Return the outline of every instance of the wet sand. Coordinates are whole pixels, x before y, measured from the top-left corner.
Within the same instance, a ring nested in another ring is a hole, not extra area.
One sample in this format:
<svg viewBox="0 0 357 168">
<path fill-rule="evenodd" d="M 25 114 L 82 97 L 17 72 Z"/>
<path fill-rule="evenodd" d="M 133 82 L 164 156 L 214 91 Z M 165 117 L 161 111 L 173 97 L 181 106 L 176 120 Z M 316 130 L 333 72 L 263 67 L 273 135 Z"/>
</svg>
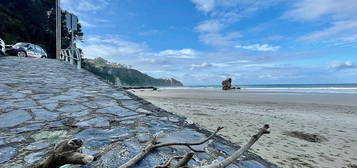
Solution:
<svg viewBox="0 0 357 168">
<path fill-rule="evenodd" d="M 221 131 L 220 135 L 236 144 L 241 145 L 248 141 L 250 137 L 264 124 L 270 124 L 271 128 L 271 134 L 265 136 L 254 145 L 251 151 L 272 162 L 281 167 L 326 167 L 333 168 L 344 167 L 350 164 L 357 164 L 357 95 L 349 94 L 323 94 L 289 93 L 256 92 L 240 91 L 203 90 L 201 89 L 160 89 L 159 91 L 143 90 L 136 90 L 131 92 L 137 95 L 168 111 L 184 116 L 196 123 L 212 131 L 213 131 L 219 126 L 223 126 L 226 128 Z M 313 141 L 315 137 L 318 141 Z"/>
</svg>

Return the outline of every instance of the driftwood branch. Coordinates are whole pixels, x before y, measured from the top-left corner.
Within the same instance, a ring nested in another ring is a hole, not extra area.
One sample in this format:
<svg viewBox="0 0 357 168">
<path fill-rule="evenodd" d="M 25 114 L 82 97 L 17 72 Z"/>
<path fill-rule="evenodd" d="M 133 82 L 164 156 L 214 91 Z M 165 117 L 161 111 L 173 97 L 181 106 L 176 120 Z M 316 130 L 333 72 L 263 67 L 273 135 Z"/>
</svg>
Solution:
<svg viewBox="0 0 357 168">
<path fill-rule="evenodd" d="M 171 164 L 172 161 L 176 159 L 181 159 L 184 157 L 180 156 L 175 156 L 171 158 L 167 161 L 161 165 L 154 167 L 157 168 L 168 168 Z"/>
<path fill-rule="evenodd" d="M 255 142 L 258 141 L 261 136 L 265 134 L 269 134 L 270 132 L 268 131 L 269 127 L 269 125 L 264 125 L 264 127 L 260 129 L 258 133 L 257 134 L 252 136 L 248 143 L 246 144 L 230 156 L 224 160 L 218 163 L 212 164 L 211 165 L 195 167 L 196 168 L 224 168 L 231 164 L 232 163 L 236 160 L 243 155 L 244 152 L 248 151 Z"/>
<path fill-rule="evenodd" d="M 191 151 L 191 152 L 186 153 L 185 156 L 181 157 L 177 157 L 177 156 L 171 158 L 165 163 L 162 165 L 154 167 L 156 168 L 181 168 L 186 167 L 187 163 L 191 160 L 194 155 L 194 152 Z M 171 164 L 172 161 L 176 159 L 181 159 L 175 164 Z"/>
<path fill-rule="evenodd" d="M 176 168 L 185 167 L 189 161 L 193 158 L 194 152 L 188 152 L 180 161 L 179 160 L 177 164 L 174 164 L 176 165 L 172 168 Z"/>
<path fill-rule="evenodd" d="M 210 165 L 194 167 L 195 168 L 224 168 L 228 166 L 234 162 L 236 160 L 243 155 L 244 152 L 248 151 L 255 142 L 259 140 L 259 139 L 262 135 L 270 133 L 268 130 L 269 129 L 269 125 L 264 125 L 264 127 L 260 129 L 258 133 L 252 136 L 249 142 L 242 147 L 230 156 L 222 161 L 217 163 L 210 164 Z M 186 167 L 187 163 L 192 159 L 194 153 L 193 152 L 189 152 L 183 157 L 174 157 L 162 165 L 155 167 L 158 168 L 182 168 Z M 172 160 L 176 159 L 179 158 L 183 158 L 175 164 L 173 165 L 171 165 Z"/>
<path fill-rule="evenodd" d="M 169 146 L 186 146 L 192 149 L 190 146 L 194 146 L 203 144 L 213 138 L 223 127 L 218 127 L 215 132 L 205 139 L 201 141 L 197 142 L 178 142 L 157 144 L 157 136 L 154 137 L 147 145 L 144 149 L 131 159 L 127 162 L 119 167 L 120 168 L 129 168 L 136 164 L 137 162 L 141 161 L 144 157 L 146 155 L 152 151 L 158 148 Z"/>
</svg>

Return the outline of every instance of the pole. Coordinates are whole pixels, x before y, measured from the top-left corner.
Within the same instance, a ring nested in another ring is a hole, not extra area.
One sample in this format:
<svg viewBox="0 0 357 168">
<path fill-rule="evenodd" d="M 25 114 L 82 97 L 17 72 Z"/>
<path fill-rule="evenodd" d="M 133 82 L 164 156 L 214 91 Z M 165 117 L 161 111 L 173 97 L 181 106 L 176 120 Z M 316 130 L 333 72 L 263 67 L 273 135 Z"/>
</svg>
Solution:
<svg viewBox="0 0 357 168">
<path fill-rule="evenodd" d="M 73 28 L 71 31 L 71 53 L 70 64 L 74 64 L 74 56 L 75 52 L 74 51 L 74 43 L 73 45 L 74 41 L 74 37 Z M 71 17 L 72 19 L 72 14 Z"/>
<path fill-rule="evenodd" d="M 61 15 L 60 0 L 56 0 L 56 59 L 60 59 L 61 47 Z"/>
</svg>

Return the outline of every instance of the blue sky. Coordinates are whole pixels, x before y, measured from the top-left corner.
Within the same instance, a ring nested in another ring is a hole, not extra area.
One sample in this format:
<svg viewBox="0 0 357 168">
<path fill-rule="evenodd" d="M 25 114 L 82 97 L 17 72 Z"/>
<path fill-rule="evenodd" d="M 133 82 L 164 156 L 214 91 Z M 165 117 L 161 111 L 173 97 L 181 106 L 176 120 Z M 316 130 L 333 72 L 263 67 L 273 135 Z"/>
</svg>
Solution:
<svg viewBox="0 0 357 168">
<path fill-rule="evenodd" d="M 62 7 L 78 15 L 84 30 L 85 36 L 84 41 L 78 45 L 84 49 L 85 56 L 89 58 L 102 57 L 110 61 L 130 65 L 135 68 L 154 77 L 178 79 L 186 85 L 196 85 L 219 84 L 221 80 L 230 77 L 238 84 L 278 84 L 301 83 L 357 83 L 357 4 L 355 0 L 220 0 L 75 0 L 62 0 Z"/>
</svg>

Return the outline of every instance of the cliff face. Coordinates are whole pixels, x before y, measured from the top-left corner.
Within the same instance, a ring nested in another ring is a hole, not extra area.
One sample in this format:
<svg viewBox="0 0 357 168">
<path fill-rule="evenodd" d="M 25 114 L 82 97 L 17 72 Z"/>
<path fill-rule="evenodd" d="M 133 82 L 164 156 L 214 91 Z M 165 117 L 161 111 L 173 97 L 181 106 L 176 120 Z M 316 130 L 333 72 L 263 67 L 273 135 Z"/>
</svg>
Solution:
<svg viewBox="0 0 357 168">
<path fill-rule="evenodd" d="M 172 78 L 170 79 L 157 79 L 152 77 L 137 70 L 131 68 L 125 65 L 114 63 L 109 62 L 102 58 L 97 58 L 95 59 L 86 59 L 83 63 L 83 67 L 89 71 L 99 76 L 105 80 L 115 85 L 136 86 L 184 86 L 181 82 Z"/>
</svg>

